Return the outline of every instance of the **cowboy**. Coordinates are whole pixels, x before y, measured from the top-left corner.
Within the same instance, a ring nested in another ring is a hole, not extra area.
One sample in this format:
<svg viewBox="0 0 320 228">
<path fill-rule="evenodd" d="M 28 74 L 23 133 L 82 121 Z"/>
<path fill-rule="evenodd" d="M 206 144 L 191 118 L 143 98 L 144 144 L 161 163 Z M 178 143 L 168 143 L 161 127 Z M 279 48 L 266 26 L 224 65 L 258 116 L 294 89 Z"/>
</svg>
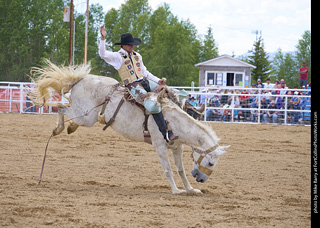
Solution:
<svg viewBox="0 0 320 228">
<path fill-rule="evenodd" d="M 179 137 L 172 133 L 172 131 L 167 131 L 167 126 L 165 120 L 161 111 L 161 107 L 156 106 L 150 99 L 142 100 L 143 95 L 154 90 L 158 85 L 165 86 L 166 78 L 160 79 L 149 72 L 143 63 L 141 55 L 133 50 L 134 46 L 140 44 L 141 40 L 138 38 L 133 38 L 132 34 L 128 33 L 121 35 L 121 42 L 113 44 L 116 45 L 121 45 L 121 49 L 117 52 L 106 51 L 105 47 L 105 43 L 106 33 L 105 25 L 100 27 L 101 39 L 99 49 L 99 54 L 101 58 L 111 65 L 117 70 L 122 81 L 130 91 L 133 96 L 139 101 L 137 102 L 143 103 L 144 107 L 151 113 L 157 125 L 165 140 L 170 144 Z"/>
</svg>

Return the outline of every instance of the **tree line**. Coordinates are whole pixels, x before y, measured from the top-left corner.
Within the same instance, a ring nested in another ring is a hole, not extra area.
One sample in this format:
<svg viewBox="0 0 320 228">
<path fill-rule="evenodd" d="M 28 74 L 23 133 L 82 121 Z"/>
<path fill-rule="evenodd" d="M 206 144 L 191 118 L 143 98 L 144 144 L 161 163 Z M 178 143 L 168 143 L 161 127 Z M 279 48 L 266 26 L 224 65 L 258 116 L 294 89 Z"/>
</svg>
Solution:
<svg viewBox="0 0 320 228">
<path fill-rule="evenodd" d="M 106 48 L 111 51 L 117 51 L 119 47 L 113 44 L 119 42 L 121 34 L 129 32 L 142 40 L 142 44 L 134 48 L 143 56 L 144 63 L 150 72 L 159 77 L 166 77 L 169 85 L 189 86 L 192 81 L 198 83 L 199 69 L 193 65 L 219 56 L 218 47 L 214 38 L 214 30 L 209 26 L 206 35 L 199 35 L 195 26 L 188 20 L 181 20 L 171 12 L 169 4 L 164 3 L 153 11 L 149 5 L 148 0 L 128 0 L 118 8 L 112 8 L 105 14 L 101 5 L 91 3 L 89 12 L 88 51 L 88 60 L 93 68 L 91 74 L 104 75 L 120 79 L 115 69 L 100 59 L 98 52 L 98 44 L 100 37 L 99 27 L 104 23 L 107 31 Z M 28 75 L 31 67 L 36 66 L 41 66 L 44 58 L 48 58 L 56 64 L 68 64 L 69 23 L 63 22 L 63 7 L 71 2 L 67 0 L 0 0 L 0 81 L 29 81 Z M 297 45 L 297 51 L 293 54 L 287 54 L 283 55 L 280 49 L 272 62 L 268 59 L 268 55 L 265 51 L 262 36 L 254 43 L 249 55 L 240 59 L 258 67 L 252 71 L 253 80 L 260 78 L 264 81 L 268 76 L 279 79 L 283 78 L 290 83 L 298 82 L 298 67 L 304 60 L 311 69 L 311 31 L 306 31 Z M 75 41 L 74 54 L 75 64 L 82 64 L 84 55 L 85 15 L 74 11 L 75 33 Z"/>
</svg>

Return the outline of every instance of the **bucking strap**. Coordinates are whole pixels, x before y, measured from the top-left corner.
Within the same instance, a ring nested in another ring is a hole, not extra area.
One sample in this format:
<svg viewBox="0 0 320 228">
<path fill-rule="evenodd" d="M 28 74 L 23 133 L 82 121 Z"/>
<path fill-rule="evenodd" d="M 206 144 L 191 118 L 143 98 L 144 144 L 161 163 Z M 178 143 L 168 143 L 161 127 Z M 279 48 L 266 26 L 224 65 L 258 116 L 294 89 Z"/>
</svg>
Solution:
<svg viewBox="0 0 320 228">
<path fill-rule="evenodd" d="M 144 130 L 143 131 L 144 138 L 144 142 L 151 144 L 152 144 L 151 136 L 149 131 L 148 128 L 148 120 L 150 115 L 146 114 L 146 112 L 144 112 L 145 118 L 143 125 Z"/>
<path fill-rule="evenodd" d="M 115 118 L 117 115 L 121 107 L 125 100 L 126 99 L 122 98 L 119 103 L 116 110 L 113 115 L 111 119 L 107 122 L 105 127 L 102 129 L 105 130 L 114 122 Z"/>
</svg>

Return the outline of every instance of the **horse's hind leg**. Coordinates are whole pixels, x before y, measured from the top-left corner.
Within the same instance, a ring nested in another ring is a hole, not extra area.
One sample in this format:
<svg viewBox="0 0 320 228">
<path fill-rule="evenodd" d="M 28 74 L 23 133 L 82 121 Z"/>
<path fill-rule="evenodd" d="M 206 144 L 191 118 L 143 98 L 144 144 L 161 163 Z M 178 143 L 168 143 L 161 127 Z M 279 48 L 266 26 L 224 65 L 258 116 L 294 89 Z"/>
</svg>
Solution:
<svg viewBox="0 0 320 228">
<path fill-rule="evenodd" d="M 52 135 L 53 133 L 53 136 L 59 135 L 64 129 L 65 128 L 64 123 L 64 113 L 61 112 L 59 107 L 58 112 L 58 120 L 57 127 L 54 129 Z"/>
<path fill-rule="evenodd" d="M 70 134 L 76 131 L 79 126 L 79 125 L 70 120 L 69 123 L 70 121 L 68 128 L 67 129 L 67 133 Z"/>
<path fill-rule="evenodd" d="M 183 156 L 183 145 L 179 145 L 176 149 L 172 149 L 174 160 L 175 164 L 177 168 L 177 171 L 180 177 L 187 192 L 188 193 L 201 193 L 201 191 L 197 189 L 193 189 L 188 180 L 186 176 L 185 171 L 182 160 Z"/>
</svg>

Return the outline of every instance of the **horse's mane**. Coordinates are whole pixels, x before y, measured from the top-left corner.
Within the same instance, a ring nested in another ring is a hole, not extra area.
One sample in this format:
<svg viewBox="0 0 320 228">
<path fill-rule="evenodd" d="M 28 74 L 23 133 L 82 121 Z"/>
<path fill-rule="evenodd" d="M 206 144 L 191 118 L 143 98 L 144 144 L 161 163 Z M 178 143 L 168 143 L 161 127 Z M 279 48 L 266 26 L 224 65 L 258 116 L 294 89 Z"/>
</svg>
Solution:
<svg viewBox="0 0 320 228">
<path fill-rule="evenodd" d="M 58 104 L 48 104 L 47 102 L 50 97 L 50 93 L 49 88 L 58 93 L 64 96 L 64 94 L 68 93 L 74 85 L 88 75 L 91 70 L 90 64 L 85 65 L 67 66 L 58 66 L 54 64 L 49 60 L 45 58 L 46 67 L 42 68 L 35 67 L 31 68 L 30 77 L 32 81 L 36 84 L 36 88 L 32 89 L 28 92 L 28 96 L 33 102 L 35 104 L 40 106 L 45 105 L 50 105 L 55 106 Z M 70 101 L 70 100 L 66 97 Z"/>
<path fill-rule="evenodd" d="M 165 98 L 161 100 L 161 107 L 164 112 L 168 111 L 173 110 L 179 113 L 181 117 L 185 118 L 185 119 L 198 127 L 204 131 L 216 142 L 218 142 L 220 139 L 209 125 L 206 125 L 195 119 L 188 114 L 183 110 L 176 104 L 172 101 L 166 98 Z"/>
</svg>

